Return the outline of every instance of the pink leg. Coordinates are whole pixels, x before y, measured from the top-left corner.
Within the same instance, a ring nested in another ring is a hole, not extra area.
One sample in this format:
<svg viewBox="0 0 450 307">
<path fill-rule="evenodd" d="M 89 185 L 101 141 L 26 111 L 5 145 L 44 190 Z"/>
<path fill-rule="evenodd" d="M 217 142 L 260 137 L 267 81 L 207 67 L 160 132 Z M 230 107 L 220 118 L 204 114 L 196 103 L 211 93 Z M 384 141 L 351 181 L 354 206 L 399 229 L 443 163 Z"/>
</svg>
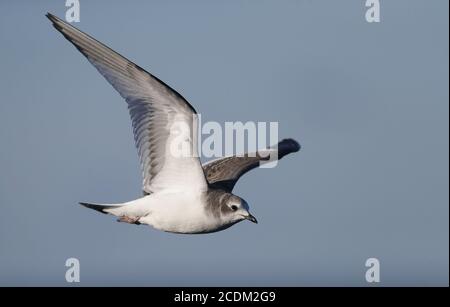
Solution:
<svg viewBox="0 0 450 307">
<path fill-rule="evenodd" d="M 123 222 L 133 224 L 139 225 L 140 223 L 139 221 L 140 217 L 121 216 L 122 217 L 118 217 L 120 218 L 116 220 L 119 222 Z"/>
</svg>

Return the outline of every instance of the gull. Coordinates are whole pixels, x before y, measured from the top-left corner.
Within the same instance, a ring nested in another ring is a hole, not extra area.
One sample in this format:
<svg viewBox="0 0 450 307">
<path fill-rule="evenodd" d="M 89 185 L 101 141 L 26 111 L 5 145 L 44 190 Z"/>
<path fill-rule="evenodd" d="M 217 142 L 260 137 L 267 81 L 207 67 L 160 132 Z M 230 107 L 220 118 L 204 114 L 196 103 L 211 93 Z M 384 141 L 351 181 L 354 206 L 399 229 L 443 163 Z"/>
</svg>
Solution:
<svg viewBox="0 0 450 307">
<path fill-rule="evenodd" d="M 143 197 L 127 202 L 118 204 L 101 204 L 81 202 L 83 206 L 118 217 L 118 221 L 138 225 L 143 224 L 167 232 L 185 234 L 212 233 L 226 229 L 239 222 L 245 220 L 257 223 L 256 219 L 249 211 L 248 202 L 232 193 L 234 186 L 241 176 L 260 165 L 274 156 L 279 159 L 290 153 L 299 151 L 300 146 L 294 139 L 284 139 L 276 145 L 253 153 L 225 157 L 210 161 L 202 165 L 197 152 L 197 140 L 192 136 L 193 131 L 197 131 L 198 122 L 195 116 L 197 112 L 181 95 L 159 79 L 100 42 L 48 12 L 47 16 L 58 31 L 77 48 L 126 101 L 131 118 L 135 142 L 138 151 L 143 177 Z M 176 141 L 192 150 L 190 154 L 178 155 L 173 153 L 171 146 Z"/>
</svg>

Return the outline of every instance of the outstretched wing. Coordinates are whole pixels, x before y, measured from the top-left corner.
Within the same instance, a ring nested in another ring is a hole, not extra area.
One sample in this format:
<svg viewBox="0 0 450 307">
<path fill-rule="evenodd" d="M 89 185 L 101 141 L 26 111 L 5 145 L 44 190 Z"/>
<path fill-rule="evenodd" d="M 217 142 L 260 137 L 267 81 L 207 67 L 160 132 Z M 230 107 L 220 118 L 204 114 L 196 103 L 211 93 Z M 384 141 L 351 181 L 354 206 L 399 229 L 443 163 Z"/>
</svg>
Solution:
<svg viewBox="0 0 450 307">
<path fill-rule="evenodd" d="M 231 192 L 239 178 L 249 171 L 259 166 L 260 162 L 269 161 L 270 157 L 268 154 L 274 151 L 278 150 L 278 160 L 290 153 L 299 151 L 300 147 L 299 143 L 292 139 L 284 139 L 275 147 L 269 148 L 263 151 L 258 151 L 257 153 L 247 154 L 241 157 L 237 156 L 226 157 L 213 160 L 203 164 L 203 169 L 207 180 L 210 186 L 214 188 L 219 188 Z"/>
<path fill-rule="evenodd" d="M 56 29 L 64 35 L 89 61 L 121 95 L 126 100 L 131 117 L 135 141 L 140 159 L 143 175 L 143 189 L 145 193 L 150 193 L 165 189 L 206 189 L 207 185 L 197 152 L 196 136 L 197 124 L 196 111 L 183 97 L 160 80 L 135 64 L 98 41 L 53 15 L 47 14 Z M 189 154 L 174 151 L 173 143 L 182 148 L 188 148 Z"/>
</svg>

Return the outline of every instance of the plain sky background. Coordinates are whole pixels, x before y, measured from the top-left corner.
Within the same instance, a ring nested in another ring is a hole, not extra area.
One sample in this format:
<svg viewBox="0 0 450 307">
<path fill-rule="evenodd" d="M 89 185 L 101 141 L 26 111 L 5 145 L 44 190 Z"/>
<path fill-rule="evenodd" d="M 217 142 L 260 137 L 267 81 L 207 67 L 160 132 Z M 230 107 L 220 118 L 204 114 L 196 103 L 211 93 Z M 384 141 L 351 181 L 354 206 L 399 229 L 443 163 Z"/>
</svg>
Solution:
<svg viewBox="0 0 450 307">
<path fill-rule="evenodd" d="M 218 286 L 255 286 L 365 285 L 365 259 L 376 256 L 381 262 L 381 285 L 448 285 L 449 281 L 449 91 L 448 0 L 411 0 L 381 1 L 381 24 L 366 23 L 364 0 L 328 1 L 307 0 L 277 1 L 81 1 L 81 23 L 74 24 L 170 84 L 192 103 L 206 121 L 280 121 L 280 138 L 293 137 L 304 146 L 300 153 L 286 157 L 273 169 L 258 169 L 241 178 L 234 192 L 248 201 L 260 224 L 242 222 L 223 232 L 205 235 L 173 235 L 146 227 L 118 223 L 112 218 L 78 206 L 77 201 L 120 202 L 141 197 L 140 170 L 125 102 L 75 48 L 56 31 L 44 15 L 47 11 L 65 17 L 64 1 L 1 1 L 0 6 L 0 285 L 65 285 L 66 258 L 75 257 L 81 261 L 81 285 Z"/>
</svg>

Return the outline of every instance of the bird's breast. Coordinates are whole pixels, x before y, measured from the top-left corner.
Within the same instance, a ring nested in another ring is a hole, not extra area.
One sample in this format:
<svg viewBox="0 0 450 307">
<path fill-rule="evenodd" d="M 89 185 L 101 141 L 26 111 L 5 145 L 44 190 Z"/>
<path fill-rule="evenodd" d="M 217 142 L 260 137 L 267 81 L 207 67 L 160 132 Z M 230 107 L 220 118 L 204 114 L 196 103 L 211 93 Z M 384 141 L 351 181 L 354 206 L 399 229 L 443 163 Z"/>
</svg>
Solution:
<svg viewBox="0 0 450 307">
<path fill-rule="evenodd" d="M 152 195 L 154 198 L 152 203 L 151 213 L 140 219 L 141 223 L 150 225 L 155 228 L 166 232 L 183 233 L 200 233 L 211 232 L 220 227 L 220 221 L 206 212 L 202 196 L 188 193 L 172 193 L 174 194 L 156 195 Z"/>
</svg>

